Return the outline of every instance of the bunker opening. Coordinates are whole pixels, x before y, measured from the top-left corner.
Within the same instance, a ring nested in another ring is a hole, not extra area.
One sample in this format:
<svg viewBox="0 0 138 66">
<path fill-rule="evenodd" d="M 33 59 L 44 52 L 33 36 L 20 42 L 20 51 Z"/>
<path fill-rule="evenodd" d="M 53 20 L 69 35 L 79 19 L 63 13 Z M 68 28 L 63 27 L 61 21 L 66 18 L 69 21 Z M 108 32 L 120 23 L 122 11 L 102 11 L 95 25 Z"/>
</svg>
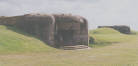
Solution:
<svg viewBox="0 0 138 66">
<path fill-rule="evenodd" d="M 58 35 L 60 40 L 58 40 L 58 43 L 60 43 L 65 46 L 72 45 L 74 44 L 72 44 L 73 38 L 73 30 L 59 30 L 57 35 Z"/>
</svg>

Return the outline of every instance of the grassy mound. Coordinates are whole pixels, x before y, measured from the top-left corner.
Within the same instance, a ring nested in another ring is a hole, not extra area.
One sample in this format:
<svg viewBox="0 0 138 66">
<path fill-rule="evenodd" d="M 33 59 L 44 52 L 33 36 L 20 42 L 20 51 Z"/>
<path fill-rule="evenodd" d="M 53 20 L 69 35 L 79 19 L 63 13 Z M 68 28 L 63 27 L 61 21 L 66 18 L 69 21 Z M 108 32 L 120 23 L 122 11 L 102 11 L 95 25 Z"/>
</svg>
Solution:
<svg viewBox="0 0 138 66">
<path fill-rule="evenodd" d="M 133 30 L 131 32 L 132 35 L 138 35 L 138 32 Z"/>
<path fill-rule="evenodd" d="M 17 29 L 13 27 L 6 26 L 2 26 L 1 24 L 0 29 L 0 53 L 15 53 L 22 52 L 20 53 L 25 52 L 40 52 L 52 50 L 54 48 L 52 48 L 48 46 L 44 43 L 38 39 L 37 40 L 34 36 L 33 38 L 32 36 L 20 31 Z"/>
<path fill-rule="evenodd" d="M 90 31 L 90 34 L 119 34 L 121 33 L 111 28 L 98 28 L 98 29 Z"/>
<path fill-rule="evenodd" d="M 104 46 L 114 43 L 119 43 L 123 42 L 128 41 L 135 37 L 134 35 L 129 35 L 123 34 L 111 28 L 97 28 L 99 29 L 91 30 L 89 33 L 90 37 L 93 37 L 95 42 L 92 44 L 89 45 L 92 47 L 97 47 Z"/>
</svg>

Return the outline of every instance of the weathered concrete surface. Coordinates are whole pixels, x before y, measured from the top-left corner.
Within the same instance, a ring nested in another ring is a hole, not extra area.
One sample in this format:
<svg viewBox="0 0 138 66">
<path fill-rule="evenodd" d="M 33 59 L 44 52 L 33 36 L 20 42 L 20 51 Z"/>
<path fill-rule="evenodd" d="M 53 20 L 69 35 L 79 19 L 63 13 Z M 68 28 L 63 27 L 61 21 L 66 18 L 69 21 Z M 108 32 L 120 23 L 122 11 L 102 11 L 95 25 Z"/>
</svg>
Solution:
<svg viewBox="0 0 138 66">
<path fill-rule="evenodd" d="M 65 45 L 77 45 L 81 44 L 84 45 L 88 45 L 88 29 L 87 20 L 84 18 L 79 16 L 75 16 L 63 14 L 59 15 L 55 14 L 57 15 L 54 15 L 54 16 L 56 20 L 56 28 L 57 34 L 56 35 L 61 37 L 59 38 L 63 38 L 65 40 L 59 40 L 56 42 L 62 44 L 63 43 Z"/>
<path fill-rule="evenodd" d="M 68 14 L 49 14 L 51 15 L 47 14 L 28 14 L 24 15 L 11 17 L 0 17 L 0 24 L 3 25 L 7 25 L 14 26 L 26 32 L 34 35 L 38 37 L 42 40 L 49 44 L 49 45 L 54 46 L 72 45 L 88 45 L 88 24 L 86 19 L 80 16 L 75 16 Z"/>
<path fill-rule="evenodd" d="M 98 28 L 112 28 L 122 33 L 126 34 L 130 34 L 131 32 L 131 30 L 129 26 L 121 25 L 116 25 L 114 26 L 98 26 Z"/>
</svg>

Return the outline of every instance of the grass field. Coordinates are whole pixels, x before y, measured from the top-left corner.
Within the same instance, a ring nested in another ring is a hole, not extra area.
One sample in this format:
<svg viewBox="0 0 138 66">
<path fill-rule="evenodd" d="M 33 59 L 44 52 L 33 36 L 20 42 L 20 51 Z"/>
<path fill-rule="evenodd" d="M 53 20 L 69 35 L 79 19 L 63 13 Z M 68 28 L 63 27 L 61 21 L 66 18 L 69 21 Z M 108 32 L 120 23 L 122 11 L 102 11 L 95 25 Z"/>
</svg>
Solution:
<svg viewBox="0 0 138 66">
<path fill-rule="evenodd" d="M 79 50 L 60 50 L 52 48 L 48 46 L 41 41 L 35 38 L 30 36 L 17 33 L 19 31 L 13 32 L 17 29 L 15 29 L 11 27 L 0 26 L 0 66 L 138 66 L 138 35 L 125 35 L 118 32 L 112 29 L 105 28 L 103 29 L 98 29 L 91 31 L 90 32 L 90 36 L 92 36 L 94 37 L 96 42 L 94 44 L 90 44 L 90 45 L 92 48 L 91 49 Z M 12 30 L 10 29 L 8 28 L 12 28 Z M 95 46 L 97 47 L 93 47 L 93 45 Z M 102 45 L 103 44 L 105 45 Z M 101 45 L 103 46 L 100 46 Z"/>
</svg>

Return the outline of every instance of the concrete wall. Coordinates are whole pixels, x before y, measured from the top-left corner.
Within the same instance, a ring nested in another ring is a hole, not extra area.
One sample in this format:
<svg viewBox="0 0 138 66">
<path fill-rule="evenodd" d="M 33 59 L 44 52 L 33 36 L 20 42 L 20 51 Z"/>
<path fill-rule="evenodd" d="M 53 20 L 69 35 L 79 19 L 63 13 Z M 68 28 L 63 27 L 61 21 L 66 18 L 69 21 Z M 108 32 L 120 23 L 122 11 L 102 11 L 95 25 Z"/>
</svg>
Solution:
<svg viewBox="0 0 138 66">
<path fill-rule="evenodd" d="M 54 15 L 54 16 L 56 20 L 56 23 L 57 27 L 56 25 L 57 29 L 56 27 L 57 31 L 60 30 L 73 30 L 73 35 L 71 43 L 67 44 L 69 45 L 73 45 L 72 44 L 76 45 L 80 45 L 80 44 L 84 45 L 88 45 L 89 44 L 88 39 L 89 41 L 88 36 L 88 24 L 86 19 L 80 16 L 75 16 L 63 14 L 59 15 Z"/>
</svg>

